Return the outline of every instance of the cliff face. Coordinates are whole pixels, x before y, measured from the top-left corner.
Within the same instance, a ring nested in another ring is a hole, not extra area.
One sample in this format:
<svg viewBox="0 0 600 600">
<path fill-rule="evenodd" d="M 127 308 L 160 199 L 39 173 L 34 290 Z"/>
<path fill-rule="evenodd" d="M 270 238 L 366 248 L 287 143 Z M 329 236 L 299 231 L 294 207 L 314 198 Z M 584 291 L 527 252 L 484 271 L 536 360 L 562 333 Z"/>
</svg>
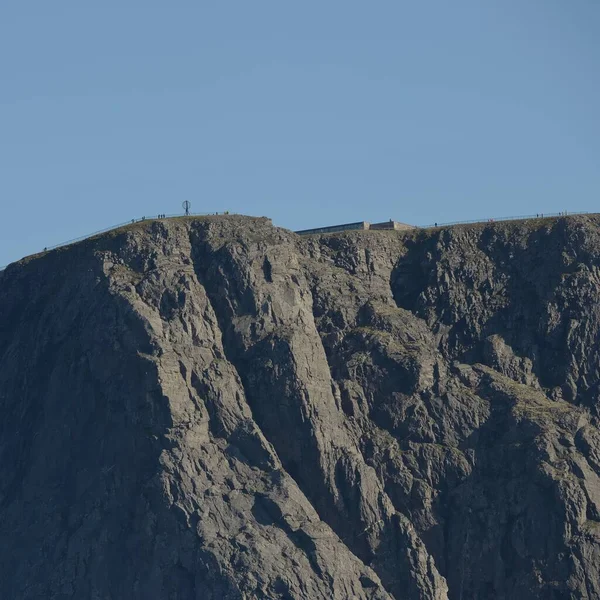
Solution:
<svg viewBox="0 0 600 600">
<path fill-rule="evenodd" d="M 363 232 L 301 238 L 264 220 L 231 216 L 144 223 L 9 267 L 0 278 L 0 588 L 5 598 L 184 599 L 349 599 L 600 598 L 600 431 L 598 427 L 600 296 L 600 219 L 584 217 L 414 232 Z"/>
</svg>

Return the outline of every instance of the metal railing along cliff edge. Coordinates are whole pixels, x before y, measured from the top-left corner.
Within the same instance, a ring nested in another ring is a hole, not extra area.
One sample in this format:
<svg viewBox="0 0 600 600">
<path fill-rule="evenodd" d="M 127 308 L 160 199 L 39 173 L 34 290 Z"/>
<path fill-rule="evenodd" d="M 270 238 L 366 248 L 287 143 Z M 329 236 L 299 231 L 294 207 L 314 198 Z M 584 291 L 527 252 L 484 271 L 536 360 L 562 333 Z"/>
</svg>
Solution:
<svg viewBox="0 0 600 600">
<path fill-rule="evenodd" d="M 227 213 L 220 213 L 213 212 L 209 213 L 189 213 L 188 215 L 182 214 L 168 214 L 149 216 L 133 219 L 96 231 L 92 233 L 50 246 L 44 248 L 38 252 L 12 262 L 18 262 L 23 259 L 59 248 L 65 247 L 85 240 L 101 234 L 109 232 L 126 226 L 145 221 L 160 220 L 187 216 L 191 217 L 217 215 L 223 215 Z M 11 263 L 0 267 L 0 271 L 5 270 Z"/>
<path fill-rule="evenodd" d="M 580 215 L 593 214 L 588 211 L 581 211 L 577 212 L 567 211 L 555 213 L 539 213 L 535 215 L 526 215 L 491 218 L 468 220 L 449 222 L 443 222 L 417 227 L 425 229 L 439 227 L 443 227 L 466 224 L 491 223 L 506 221 L 526 220 L 530 220 Z"/>
<path fill-rule="evenodd" d="M 29 256 L 46 252 L 59 248 L 68 246 L 73 244 L 113 230 L 144 221 L 159 220 L 187 216 L 191 217 L 198 216 L 225 215 L 230 213 L 207 212 L 209 213 L 170 214 L 150 216 L 134 219 L 96 231 L 92 233 L 57 244 L 53 246 L 46 247 L 38 252 Z M 529 220 L 591 214 L 587 211 L 577 212 L 564 211 L 556 213 L 539 213 L 535 215 L 527 215 L 503 217 L 457 221 L 453 222 L 435 223 L 423 226 L 414 226 L 418 229 L 427 229 L 459 225 L 483 223 L 493 223 L 506 221 Z M 10 265 L 0 266 L 0 272 L 6 269 Z"/>
</svg>

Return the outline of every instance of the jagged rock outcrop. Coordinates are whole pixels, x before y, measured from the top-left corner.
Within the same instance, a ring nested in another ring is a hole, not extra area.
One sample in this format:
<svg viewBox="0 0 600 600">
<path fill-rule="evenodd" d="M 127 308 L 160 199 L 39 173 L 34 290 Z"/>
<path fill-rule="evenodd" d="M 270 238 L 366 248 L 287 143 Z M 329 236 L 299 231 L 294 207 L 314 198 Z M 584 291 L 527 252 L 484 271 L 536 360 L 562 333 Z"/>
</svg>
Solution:
<svg viewBox="0 0 600 600">
<path fill-rule="evenodd" d="M 189 599 L 231 598 L 506 599 L 600 597 L 600 433 L 598 426 L 600 295 L 600 220 L 592 216 L 408 232 L 372 231 L 305 237 L 272 226 L 268 219 L 224 216 L 146 222 L 9 266 L 0 276 L 0 589 L 4 598 Z"/>
</svg>

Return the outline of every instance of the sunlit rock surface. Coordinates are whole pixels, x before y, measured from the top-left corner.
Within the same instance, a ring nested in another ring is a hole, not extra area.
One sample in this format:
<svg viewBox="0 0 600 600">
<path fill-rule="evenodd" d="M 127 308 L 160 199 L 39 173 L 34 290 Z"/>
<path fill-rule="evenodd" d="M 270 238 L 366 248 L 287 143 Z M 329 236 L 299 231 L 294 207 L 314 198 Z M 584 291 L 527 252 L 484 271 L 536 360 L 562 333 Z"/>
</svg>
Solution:
<svg viewBox="0 0 600 600">
<path fill-rule="evenodd" d="M 600 219 L 588 216 L 418 231 L 370 231 L 303 237 L 272 226 L 269 219 L 224 216 L 145 222 L 11 265 L 0 276 L 0 597 L 10 599 L 389 599 L 579 599 L 600 597 L 600 432 L 598 422 L 600 383 Z"/>
</svg>

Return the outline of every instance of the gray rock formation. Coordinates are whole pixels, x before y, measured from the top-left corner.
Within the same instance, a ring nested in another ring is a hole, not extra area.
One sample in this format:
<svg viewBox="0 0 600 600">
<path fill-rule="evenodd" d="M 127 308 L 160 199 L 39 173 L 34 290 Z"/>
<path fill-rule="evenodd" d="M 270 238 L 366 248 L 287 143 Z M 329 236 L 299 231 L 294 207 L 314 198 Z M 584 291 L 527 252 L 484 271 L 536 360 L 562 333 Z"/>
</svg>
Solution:
<svg viewBox="0 0 600 600">
<path fill-rule="evenodd" d="M 584 216 L 520 223 L 480 225 L 428 231 L 369 231 L 305 237 L 272 226 L 268 219 L 226 216 L 141 223 L 9 266 L 0 279 L 0 597 L 12 599 L 392 599 L 588 599 L 600 597 L 600 342 L 600 218 Z"/>
</svg>

